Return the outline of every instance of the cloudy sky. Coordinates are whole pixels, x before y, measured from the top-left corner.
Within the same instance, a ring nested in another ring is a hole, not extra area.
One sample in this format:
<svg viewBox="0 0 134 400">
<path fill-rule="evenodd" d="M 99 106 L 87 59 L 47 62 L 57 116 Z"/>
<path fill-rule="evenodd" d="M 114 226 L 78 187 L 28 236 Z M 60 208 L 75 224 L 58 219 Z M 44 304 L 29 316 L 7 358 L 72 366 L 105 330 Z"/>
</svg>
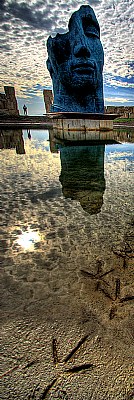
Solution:
<svg viewBox="0 0 134 400">
<path fill-rule="evenodd" d="M 29 114 L 34 114 L 41 115 L 45 112 L 42 92 L 44 88 L 51 88 L 52 84 L 46 65 L 47 54 L 46 45 L 47 37 L 50 35 L 54 36 L 57 32 L 62 33 L 66 32 L 68 28 L 68 22 L 72 12 L 78 10 L 81 5 L 87 4 L 93 7 L 101 28 L 101 40 L 103 45 L 105 57 L 104 78 L 104 89 L 105 105 L 134 105 L 134 97 L 132 93 L 134 84 L 134 49 L 133 45 L 134 35 L 134 0 L 91 0 L 87 1 L 73 0 L 30 0 L 26 1 L 18 0 L 0 0 L 0 82 L 0 92 L 3 92 L 3 85 L 11 85 L 15 86 L 16 93 L 21 114 L 24 101 L 28 108 Z"/>
</svg>

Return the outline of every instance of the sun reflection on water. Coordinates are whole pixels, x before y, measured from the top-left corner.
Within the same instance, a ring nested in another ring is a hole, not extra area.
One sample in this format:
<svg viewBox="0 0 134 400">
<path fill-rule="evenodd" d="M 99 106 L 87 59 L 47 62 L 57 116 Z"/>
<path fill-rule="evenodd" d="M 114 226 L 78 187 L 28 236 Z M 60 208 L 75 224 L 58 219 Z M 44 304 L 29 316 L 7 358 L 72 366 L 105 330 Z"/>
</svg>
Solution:
<svg viewBox="0 0 134 400">
<path fill-rule="evenodd" d="M 28 231 L 22 231 L 21 235 L 19 235 L 19 237 L 16 242 L 17 242 L 17 244 L 21 246 L 24 250 L 29 251 L 34 251 L 34 245 L 39 242 L 40 242 L 41 238 L 38 232 L 33 231 L 29 229 Z"/>
</svg>

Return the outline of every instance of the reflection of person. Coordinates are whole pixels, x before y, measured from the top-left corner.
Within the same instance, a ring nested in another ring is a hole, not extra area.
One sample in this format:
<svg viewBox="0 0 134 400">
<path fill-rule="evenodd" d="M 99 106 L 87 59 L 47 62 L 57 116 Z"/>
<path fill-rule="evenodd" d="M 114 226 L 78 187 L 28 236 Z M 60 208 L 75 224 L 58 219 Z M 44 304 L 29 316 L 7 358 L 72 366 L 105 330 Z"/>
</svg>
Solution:
<svg viewBox="0 0 134 400">
<path fill-rule="evenodd" d="M 31 136 L 30 129 L 27 129 L 28 139 L 31 139 Z"/>
<path fill-rule="evenodd" d="M 66 111 L 91 112 L 104 113 L 103 93 L 103 83 L 102 74 L 104 59 L 103 49 L 100 40 L 100 30 L 99 25 L 93 10 L 90 6 L 83 6 L 73 14 L 69 22 L 69 31 L 65 34 L 57 34 L 55 38 L 49 37 L 47 43 L 48 55 L 47 66 L 53 81 L 54 99 L 54 103 L 52 107 L 52 111 Z"/>
<path fill-rule="evenodd" d="M 24 115 L 27 115 L 27 108 L 25 104 L 24 104 L 23 108 L 24 112 Z"/>
</svg>

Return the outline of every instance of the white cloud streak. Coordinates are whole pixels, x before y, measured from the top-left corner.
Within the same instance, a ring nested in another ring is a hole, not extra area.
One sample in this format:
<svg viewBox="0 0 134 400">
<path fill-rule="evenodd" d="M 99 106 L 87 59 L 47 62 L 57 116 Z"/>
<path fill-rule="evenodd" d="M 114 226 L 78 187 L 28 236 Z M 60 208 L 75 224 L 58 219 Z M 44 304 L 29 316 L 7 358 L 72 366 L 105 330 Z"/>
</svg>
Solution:
<svg viewBox="0 0 134 400">
<path fill-rule="evenodd" d="M 128 99 L 125 99 L 123 96 L 122 98 L 118 97 L 110 98 L 112 97 L 106 97 L 105 100 L 106 104 L 108 102 L 116 104 L 114 103 L 127 103 L 128 101 Z"/>
</svg>

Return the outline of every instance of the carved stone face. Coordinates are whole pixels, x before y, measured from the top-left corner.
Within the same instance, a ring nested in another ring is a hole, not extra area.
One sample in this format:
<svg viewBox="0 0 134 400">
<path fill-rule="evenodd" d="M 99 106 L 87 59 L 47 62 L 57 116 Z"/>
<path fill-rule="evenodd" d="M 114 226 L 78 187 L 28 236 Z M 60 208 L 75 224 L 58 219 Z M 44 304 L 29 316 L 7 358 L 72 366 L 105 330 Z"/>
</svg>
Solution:
<svg viewBox="0 0 134 400">
<path fill-rule="evenodd" d="M 90 87 L 95 88 L 97 87 L 100 75 L 102 71 L 101 55 L 102 55 L 101 43 L 97 38 L 92 36 L 87 39 L 85 44 L 83 46 L 82 40 L 83 38 L 77 38 L 74 45 L 73 52 L 71 51 L 70 55 L 67 61 L 64 62 L 59 65 L 59 79 L 62 84 L 67 87 L 71 87 L 77 91 L 78 90 L 83 88 L 89 90 Z"/>
<path fill-rule="evenodd" d="M 55 75 L 63 86 L 68 90 L 78 91 L 83 89 L 89 91 L 89 88 L 96 89 L 101 78 L 104 61 L 103 49 L 100 40 L 99 26 L 92 8 L 88 6 L 82 6 L 79 11 L 75 12 L 72 16 L 69 23 L 69 32 L 63 35 L 57 34 L 56 38 L 48 38 L 48 54 L 49 56 L 48 67 L 50 71 L 49 64 L 51 64 L 51 72 L 52 80 L 54 75 Z"/>
<path fill-rule="evenodd" d="M 48 55 L 47 66 L 53 82 L 54 102 L 51 108 L 54 112 L 58 111 L 85 112 L 104 113 L 103 86 L 103 81 L 102 74 L 104 59 L 103 49 L 100 40 L 100 32 L 99 25 L 93 10 L 90 6 L 81 6 L 79 10 L 73 13 L 69 22 L 69 31 L 65 34 L 57 34 L 55 38 L 49 37 L 47 43 Z"/>
</svg>

